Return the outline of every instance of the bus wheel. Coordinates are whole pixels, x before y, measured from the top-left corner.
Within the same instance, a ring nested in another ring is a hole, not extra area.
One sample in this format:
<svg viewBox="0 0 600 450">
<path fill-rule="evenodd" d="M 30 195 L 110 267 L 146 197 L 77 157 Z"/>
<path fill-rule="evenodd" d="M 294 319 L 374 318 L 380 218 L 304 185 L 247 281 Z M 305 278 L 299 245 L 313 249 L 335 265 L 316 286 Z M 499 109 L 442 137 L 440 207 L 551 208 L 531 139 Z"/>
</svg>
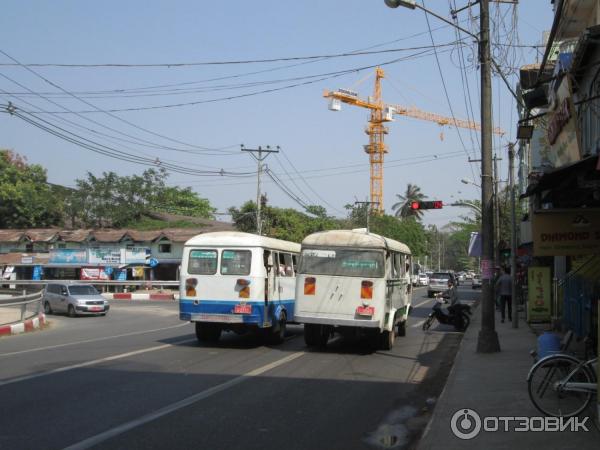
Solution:
<svg viewBox="0 0 600 450">
<path fill-rule="evenodd" d="M 401 337 L 407 336 L 406 335 L 406 321 L 402 321 L 398 323 L 397 328 L 397 335 Z"/>
<path fill-rule="evenodd" d="M 393 347 L 396 335 L 395 332 L 395 327 L 391 327 L 393 328 L 389 331 L 385 330 L 380 334 L 381 344 L 381 348 L 384 350 L 391 350 Z"/>
<path fill-rule="evenodd" d="M 286 316 L 282 313 L 279 319 L 278 324 L 277 330 L 273 329 L 271 331 L 269 338 L 270 343 L 275 344 L 279 344 L 283 343 L 285 339 L 286 329 Z"/>
<path fill-rule="evenodd" d="M 207 323 L 195 322 L 195 330 L 198 341 L 203 342 L 216 342 L 219 340 L 221 333 L 221 329 L 218 325 Z"/>
<path fill-rule="evenodd" d="M 332 333 L 332 327 L 324 325 L 319 325 L 318 328 L 318 346 L 324 349 L 327 345 L 329 338 Z"/>
<path fill-rule="evenodd" d="M 310 347 L 319 345 L 319 336 L 320 326 L 313 324 L 304 324 L 304 336 L 305 344 Z"/>
</svg>

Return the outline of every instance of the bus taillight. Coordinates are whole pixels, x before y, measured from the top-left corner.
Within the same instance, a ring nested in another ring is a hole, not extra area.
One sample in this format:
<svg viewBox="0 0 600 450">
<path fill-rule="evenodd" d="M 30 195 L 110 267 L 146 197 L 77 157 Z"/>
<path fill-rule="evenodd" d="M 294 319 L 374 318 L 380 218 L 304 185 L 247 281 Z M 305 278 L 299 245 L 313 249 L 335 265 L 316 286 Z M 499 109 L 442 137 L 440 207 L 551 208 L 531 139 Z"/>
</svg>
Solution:
<svg viewBox="0 0 600 450">
<path fill-rule="evenodd" d="M 373 283 L 372 281 L 364 280 L 361 284 L 361 299 L 372 299 L 373 293 Z"/>
<path fill-rule="evenodd" d="M 316 278 L 312 277 L 306 277 L 304 281 L 304 295 L 315 295 L 316 291 Z"/>
<path fill-rule="evenodd" d="M 250 296 L 250 288 L 249 284 L 250 284 L 249 280 L 243 279 L 238 279 L 237 281 L 237 285 L 239 294 L 239 298 L 249 298 Z"/>
<path fill-rule="evenodd" d="M 185 284 L 185 288 L 186 296 L 194 297 L 197 296 L 196 288 L 199 281 L 195 278 L 187 278 Z"/>
</svg>

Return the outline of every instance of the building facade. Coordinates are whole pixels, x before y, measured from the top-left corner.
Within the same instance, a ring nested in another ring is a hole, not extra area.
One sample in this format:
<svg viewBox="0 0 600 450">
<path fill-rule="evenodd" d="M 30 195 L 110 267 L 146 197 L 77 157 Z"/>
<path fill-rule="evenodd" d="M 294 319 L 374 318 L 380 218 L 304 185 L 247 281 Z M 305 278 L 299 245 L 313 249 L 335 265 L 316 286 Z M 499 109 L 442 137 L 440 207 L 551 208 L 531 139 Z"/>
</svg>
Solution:
<svg viewBox="0 0 600 450">
<path fill-rule="evenodd" d="M 140 231 L 128 229 L 112 229 L 96 230 L 90 229 L 64 230 L 56 228 L 19 230 L 0 230 L 0 279 L 5 280 L 83 279 L 112 280 L 176 280 L 185 242 L 192 237 L 211 231 L 227 231 L 235 229 L 230 223 L 214 222 L 211 226 L 195 229 L 165 229 L 153 231 Z"/>
</svg>

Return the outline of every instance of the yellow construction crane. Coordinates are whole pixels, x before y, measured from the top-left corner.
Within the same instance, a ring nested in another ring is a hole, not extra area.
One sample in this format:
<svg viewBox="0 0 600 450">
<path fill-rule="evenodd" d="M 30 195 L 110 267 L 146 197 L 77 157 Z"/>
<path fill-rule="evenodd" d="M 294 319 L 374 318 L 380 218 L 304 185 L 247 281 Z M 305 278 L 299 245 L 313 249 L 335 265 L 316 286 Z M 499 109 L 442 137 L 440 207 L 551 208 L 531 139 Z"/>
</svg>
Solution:
<svg viewBox="0 0 600 450">
<path fill-rule="evenodd" d="M 365 100 L 359 98 L 358 93 L 345 89 L 340 89 L 336 91 L 325 91 L 323 96 L 330 99 L 329 109 L 335 111 L 341 110 L 341 102 L 369 109 L 371 113 L 369 123 L 365 131 L 369 138 L 369 144 L 364 146 L 365 152 L 369 155 L 370 169 L 370 198 L 372 211 L 378 214 L 384 213 L 383 192 L 383 172 L 384 156 L 388 151 L 383 139 L 388 130 L 384 123 L 393 121 L 396 114 L 423 120 L 432 121 L 442 126 L 450 125 L 475 130 L 481 130 L 480 124 L 474 122 L 456 119 L 423 111 L 413 107 L 409 108 L 398 105 L 384 104 L 381 95 L 381 80 L 385 75 L 383 69 L 377 67 L 375 71 L 375 83 L 373 96 Z M 504 131 L 499 128 L 494 128 L 492 133 L 502 135 Z"/>
</svg>

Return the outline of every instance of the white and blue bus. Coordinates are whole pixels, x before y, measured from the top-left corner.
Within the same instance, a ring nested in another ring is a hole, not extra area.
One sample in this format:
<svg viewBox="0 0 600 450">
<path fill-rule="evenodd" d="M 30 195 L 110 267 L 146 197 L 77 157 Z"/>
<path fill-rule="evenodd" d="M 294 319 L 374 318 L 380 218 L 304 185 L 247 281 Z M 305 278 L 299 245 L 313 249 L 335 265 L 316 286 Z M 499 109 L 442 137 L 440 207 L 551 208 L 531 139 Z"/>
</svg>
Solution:
<svg viewBox="0 0 600 450">
<path fill-rule="evenodd" d="M 179 303 L 180 319 L 193 322 L 198 340 L 217 342 L 223 331 L 232 331 L 241 334 L 247 331 L 265 330 L 274 343 L 283 342 L 287 322 L 294 321 L 296 272 L 300 245 L 296 243 L 240 232 L 213 232 L 196 236 L 185 243 L 180 275 L 180 298 Z"/>
<path fill-rule="evenodd" d="M 396 335 L 404 336 L 412 297 L 411 273 L 412 261 L 410 249 L 403 243 L 368 232 L 364 229 L 323 231 L 309 235 L 303 241 L 296 290 L 296 321 L 304 324 L 304 335 L 306 344 L 324 346 L 335 330 L 346 336 L 368 335 L 376 346 L 388 350 L 392 348 Z"/>
</svg>

